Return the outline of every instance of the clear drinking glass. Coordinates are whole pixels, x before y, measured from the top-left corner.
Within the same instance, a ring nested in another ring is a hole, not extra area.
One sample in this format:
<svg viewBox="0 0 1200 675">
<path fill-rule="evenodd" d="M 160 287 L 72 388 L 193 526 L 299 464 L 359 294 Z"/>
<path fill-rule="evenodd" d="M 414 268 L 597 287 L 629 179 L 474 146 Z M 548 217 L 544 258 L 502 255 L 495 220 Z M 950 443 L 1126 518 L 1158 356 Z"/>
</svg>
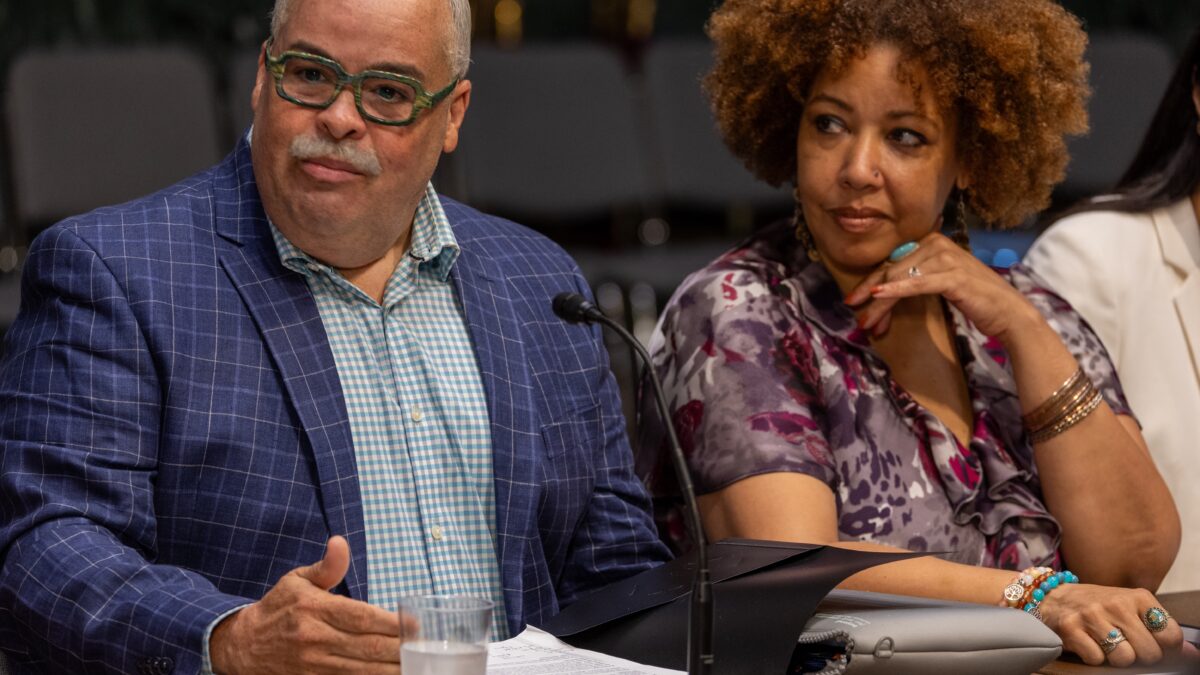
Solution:
<svg viewBox="0 0 1200 675">
<path fill-rule="evenodd" d="M 401 621 L 401 665 L 405 675 L 485 675 L 487 643 L 494 605 L 493 601 L 469 596 L 426 595 L 402 597 L 399 602 L 398 612 L 409 617 L 414 621 Z"/>
</svg>

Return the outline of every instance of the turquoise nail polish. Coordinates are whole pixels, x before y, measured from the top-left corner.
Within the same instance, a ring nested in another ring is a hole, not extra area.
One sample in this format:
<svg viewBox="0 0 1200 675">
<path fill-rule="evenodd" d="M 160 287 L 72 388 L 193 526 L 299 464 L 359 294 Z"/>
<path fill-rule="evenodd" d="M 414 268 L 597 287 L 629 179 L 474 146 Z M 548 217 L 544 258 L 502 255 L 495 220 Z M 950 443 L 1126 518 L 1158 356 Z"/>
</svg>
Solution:
<svg viewBox="0 0 1200 675">
<path fill-rule="evenodd" d="M 890 254 L 888 259 L 892 262 L 896 262 L 900 260 L 915 251 L 920 246 L 915 242 L 907 242 L 895 248 Z"/>
</svg>

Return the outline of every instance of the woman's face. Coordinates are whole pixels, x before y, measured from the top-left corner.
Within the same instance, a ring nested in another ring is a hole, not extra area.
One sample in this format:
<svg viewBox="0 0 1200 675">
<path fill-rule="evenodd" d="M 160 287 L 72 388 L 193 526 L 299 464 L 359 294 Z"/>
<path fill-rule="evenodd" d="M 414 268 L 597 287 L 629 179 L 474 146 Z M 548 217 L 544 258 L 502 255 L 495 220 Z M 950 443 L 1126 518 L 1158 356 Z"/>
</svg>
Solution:
<svg viewBox="0 0 1200 675">
<path fill-rule="evenodd" d="M 801 119 L 797 141 L 797 187 L 808 225 L 824 263 L 836 277 L 860 278 L 883 261 L 897 245 L 918 239 L 932 231 L 955 181 L 964 186 L 956 153 L 956 120 L 939 113 L 922 67 L 909 63 L 908 74 L 916 80 L 921 99 L 914 99 L 913 84 L 899 79 L 900 50 L 888 45 L 872 47 L 863 58 L 850 62 L 842 73 L 821 72 L 814 82 Z"/>
</svg>

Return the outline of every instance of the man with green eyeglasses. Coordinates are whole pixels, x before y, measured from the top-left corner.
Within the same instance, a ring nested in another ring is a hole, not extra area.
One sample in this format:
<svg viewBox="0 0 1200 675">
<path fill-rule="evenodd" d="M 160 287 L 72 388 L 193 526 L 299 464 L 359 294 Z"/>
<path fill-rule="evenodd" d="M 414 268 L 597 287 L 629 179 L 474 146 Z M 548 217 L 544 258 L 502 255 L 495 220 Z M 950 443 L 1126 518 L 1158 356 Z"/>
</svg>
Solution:
<svg viewBox="0 0 1200 675">
<path fill-rule="evenodd" d="M 557 246 L 531 231 L 438 196 L 429 183 L 441 153 L 454 151 L 470 99 L 468 0 L 278 0 L 254 90 L 253 128 L 224 163 L 152 196 L 66 220 L 39 236 L 26 262 L 21 313 L 10 332 L 0 386 L 0 647 L 19 672 L 400 672 L 398 597 L 419 594 L 471 595 L 493 600 L 492 638 L 505 638 L 550 616 L 582 594 L 660 563 L 668 556 L 656 535 L 643 488 L 634 476 L 615 385 L 597 329 L 564 324 L 551 312 L 551 298 L 560 291 L 589 292 L 574 263 Z"/>
</svg>

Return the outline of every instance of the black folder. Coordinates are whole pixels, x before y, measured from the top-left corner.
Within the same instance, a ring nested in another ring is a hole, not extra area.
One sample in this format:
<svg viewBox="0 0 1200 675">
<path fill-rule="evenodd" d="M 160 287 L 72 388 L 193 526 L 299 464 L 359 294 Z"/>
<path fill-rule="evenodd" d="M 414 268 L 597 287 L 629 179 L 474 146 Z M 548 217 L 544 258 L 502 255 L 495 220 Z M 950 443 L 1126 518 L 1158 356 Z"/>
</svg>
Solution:
<svg viewBox="0 0 1200 675">
<path fill-rule="evenodd" d="M 787 668 L 801 631 L 823 597 L 844 578 L 875 565 L 925 555 L 920 553 L 876 553 L 813 545 L 755 540 L 724 540 L 708 546 L 714 603 L 714 675 L 783 673 Z M 569 644 L 650 665 L 681 670 L 686 669 L 689 596 L 696 558 L 693 551 L 667 564 L 603 588 L 581 598 L 539 627 Z"/>
</svg>

